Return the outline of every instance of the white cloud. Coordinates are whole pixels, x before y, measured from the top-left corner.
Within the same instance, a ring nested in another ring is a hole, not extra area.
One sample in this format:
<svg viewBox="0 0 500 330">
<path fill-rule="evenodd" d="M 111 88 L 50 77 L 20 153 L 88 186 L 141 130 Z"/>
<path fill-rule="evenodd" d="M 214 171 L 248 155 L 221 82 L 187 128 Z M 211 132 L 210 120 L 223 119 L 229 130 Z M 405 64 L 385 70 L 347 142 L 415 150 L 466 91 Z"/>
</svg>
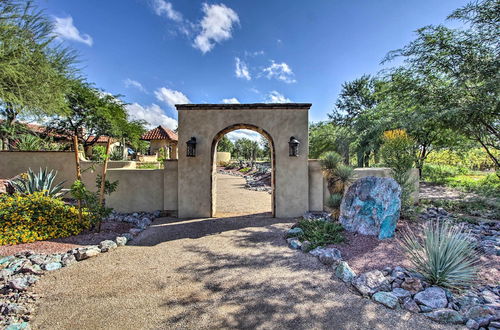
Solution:
<svg viewBox="0 0 500 330">
<path fill-rule="evenodd" d="M 291 101 L 290 99 L 286 97 L 282 94 L 276 91 L 271 91 L 267 96 L 266 102 L 273 103 L 290 103 Z"/>
<path fill-rule="evenodd" d="M 147 92 L 146 90 L 140 82 L 133 80 L 129 78 L 125 79 L 127 80 L 124 80 L 125 87 L 130 88 L 128 87 L 133 87 L 138 89 L 139 90 L 143 92 Z"/>
<path fill-rule="evenodd" d="M 236 57 L 235 60 L 235 71 L 236 77 L 241 78 L 248 80 L 251 80 L 251 76 L 249 72 L 248 67 L 245 62 L 241 61 L 240 58 Z"/>
<path fill-rule="evenodd" d="M 256 51 L 250 52 L 252 51 L 247 51 L 245 50 L 244 52 L 245 56 L 249 57 L 253 57 L 260 56 L 265 54 L 264 50 Z"/>
<path fill-rule="evenodd" d="M 232 30 L 233 24 L 239 22 L 239 18 L 236 12 L 230 8 L 227 7 L 223 4 L 217 4 L 209 5 L 205 3 L 203 6 L 203 11 L 205 15 L 200 23 L 202 29 L 195 39 L 193 46 L 205 53 L 211 51 L 215 45 L 215 43 L 219 43 L 232 37 Z"/>
<path fill-rule="evenodd" d="M 240 104 L 239 100 L 238 99 L 233 97 L 234 98 L 230 98 L 224 99 L 221 101 L 225 104 Z"/>
<path fill-rule="evenodd" d="M 250 130 L 244 129 L 239 129 L 241 130 L 236 130 L 226 134 L 229 139 L 233 142 L 234 142 L 240 139 L 244 138 L 251 139 L 249 140 L 260 142 L 261 138 L 262 137 L 260 133 Z"/>
<path fill-rule="evenodd" d="M 158 16 L 162 16 L 164 15 L 168 18 L 176 22 L 181 22 L 183 21 L 183 17 L 181 13 L 173 9 L 173 7 L 171 3 L 163 0 L 154 0 L 153 3 L 153 7 L 155 11 L 155 12 Z"/>
<path fill-rule="evenodd" d="M 153 128 L 162 125 L 171 129 L 176 129 L 178 124 L 177 120 L 166 115 L 164 110 L 157 104 L 153 104 L 149 106 L 143 106 L 137 103 L 127 104 L 126 108 L 130 118 L 138 120 L 145 120 L 148 124 L 148 128 Z"/>
<path fill-rule="evenodd" d="M 267 76 L 268 80 L 274 78 L 283 81 L 287 83 L 294 83 L 297 81 L 293 78 L 294 74 L 292 70 L 287 63 L 284 62 L 280 63 L 276 63 L 273 59 L 270 66 L 263 69 L 263 73 Z"/>
<path fill-rule="evenodd" d="M 163 87 L 158 89 L 154 92 L 157 99 L 164 102 L 170 107 L 175 110 L 175 104 L 184 104 L 191 103 L 187 96 L 181 92 Z"/>
<path fill-rule="evenodd" d="M 93 40 L 91 36 L 87 34 L 81 34 L 78 29 L 73 25 L 73 17 L 69 16 L 65 18 L 54 17 L 54 31 L 59 37 L 64 39 L 71 40 L 83 43 L 89 45 L 87 46 L 92 46 Z"/>
</svg>

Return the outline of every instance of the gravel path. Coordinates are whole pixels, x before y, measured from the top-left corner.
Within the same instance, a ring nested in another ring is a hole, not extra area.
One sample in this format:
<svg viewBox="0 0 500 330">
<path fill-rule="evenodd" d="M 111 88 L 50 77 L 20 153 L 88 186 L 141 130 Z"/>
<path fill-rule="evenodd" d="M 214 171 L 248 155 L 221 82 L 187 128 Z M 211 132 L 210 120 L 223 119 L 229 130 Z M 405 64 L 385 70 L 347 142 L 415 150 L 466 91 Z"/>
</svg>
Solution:
<svg viewBox="0 0 500 330">
<path fill-rule="evenodd" d="M 271 200 L 272 198 L 270 193 L 250 190 L 244 188 L 246 181 L 243 177 L 241 177 L 218 173 L 217 176 L 217 188 L 216 213 L 218 217 L 239 216 L 246 214 L 253 214 L 269 216 L 271 215 L 272 205 Z"/>
<path fill-rule="evenodd" d="M 36 329 L 198 329 L 238 328 L 261 329 L 277 328 L 300 329 L 439 329 L 446 327 L 432 322 L 421 316 L 399 310 L 393 311 L 353 294 L 342 282 L 332 278 L 332 271 L 312 256 L 288 249 L 282 232 L 293 223 L 293 219 L 279 219 L 262 216 L 240 216 L 234 217 L 190 220 L 169 218 L 156 219 L 155 223 L 140 235 L 133 246 L 127 246 L 46 275 L 36 286 L 36 291 L 42 294 L 32 326 Z"/>
</svg>

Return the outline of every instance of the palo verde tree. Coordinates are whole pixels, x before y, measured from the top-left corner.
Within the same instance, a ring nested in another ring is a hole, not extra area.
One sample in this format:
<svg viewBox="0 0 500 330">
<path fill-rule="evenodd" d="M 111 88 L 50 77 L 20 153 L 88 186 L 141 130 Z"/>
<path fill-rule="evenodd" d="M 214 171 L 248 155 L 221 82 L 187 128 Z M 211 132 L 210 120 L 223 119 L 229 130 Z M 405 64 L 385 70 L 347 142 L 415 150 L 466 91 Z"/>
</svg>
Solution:
<svg viewBox="0 0 500 330">
<path fill-rule="evenodd" d="M 344 83 L 341 91 L 333 110 L 329 115 L 331 122 L 335 125 L 342 127 L 347 128 L 354 138 L 352 144 L 357 156 L 357 167 L 369 166 L 370 155 L 374 155 L 377 163 L 377 153 L 381 144 L 380 137 L 382 132 L 386 129 L 385 124 L 387 120 L 381 113 L 377 111 L 377 106 L 380 101 L 378 94 L 379 90 L 383 87 L 384 82 L 377 78 L 365 75 L 360 78 L 353 81 Z"/>
<path fill-rule="evenodd" d="M 4 119 L 1 132 L 3 140 L 8 140 L 16 133 L 15 120 L 20 115 L 33 115 L 37 116 L 63 113 L 67 86 L 67 79 L 77 73 L 74 67 L 76 57 L 74 52 L 56 43 L 51 20 L 30 1 L 2 0 L 0 4 L 0 114 Z"/>
<path fill-rule="evenodd" d="M 495 0 L 475 1 L 454 11 L 447 19 L 462 21 L 464 28 L 454 29 L 441 25 L 424 27 L 418 30 L 416 39 L 403 48 L 390 52 L 384 60 L 389 61 L 398 57 L 403 59 L 405 69 L 413 76 L 427 84 L 429 93 L 425 95 L 423 102 L 432 106 L 436 118 L 449 128 L 460 133 L 481 145 L 499 169 L 500 161 L 492 150 L 500 150 L 500 113 L 499 96 L 500 86 L 499 82 L 500 62 L 499 42 L 500 28 L 500 3 Z"/>
<path fill-rule="evenodd" d="M 140 121 L 130 121 L 124 103 L 116 96 L 105 93 L 95 88 L 88 83 L 80 80 L 72 80 L 69 93 L 66 94 L 67 104 L 66 115 L 58 116 L 53 118 L 49 125 L 52 129 L 60 133 L 69 135 L 76 136 L 84 148 L 91 146 L 96 143 L 101 136 L 108 136 L 125 139 L 130 142 L 138 144 L 140 137 L 145 131 L 144 122 Z"/>
</svg>

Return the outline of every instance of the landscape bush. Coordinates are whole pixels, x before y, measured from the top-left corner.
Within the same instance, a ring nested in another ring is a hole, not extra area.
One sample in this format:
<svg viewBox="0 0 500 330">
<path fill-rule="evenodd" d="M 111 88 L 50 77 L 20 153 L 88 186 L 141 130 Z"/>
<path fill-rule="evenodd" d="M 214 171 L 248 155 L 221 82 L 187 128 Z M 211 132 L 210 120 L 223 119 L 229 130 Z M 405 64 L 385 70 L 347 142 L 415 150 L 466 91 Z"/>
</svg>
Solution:
<svg viewBox="0 0 500 330">
<path fill-rule="evenodd" d="M 90 227 L 90 223 L 87 212 L 83 212 L 82 223 L 78 218 L 78 209 L 72 206 L 65 204 L 62 200 L 47 196 L 42 192 L 37 192 L 27 195 L 20 194 L 8 195 L 0 195 L 0 245 L 25 243 L 75 235 Z"/>
<path fill-rule="evenodd" d="M 422 171 L 422 179 L 425 181 L 434 183 L 443 184 L 447 182 L 449 178 L 459 175 L 467 174 L 470 172 L 467 168 L 460 166 L 443 165 L 429 164 L 424 164 Z"/>
<path fill-rule="evenodd" d="M 245 167 L 241 169 L 238 171 L 242 173 L 247 173 L 251 171 L 253 169 L 250 167 Z"/>
<path fill-rule="evenodd" d="M 302 219 L 297 223 L 297 227 L 299 227 L 303 230 L 303 234 L 298 236 L 300 241 L 309 241 L 311 244 L 309 250 L 313 249 L 319 246 L 324 246 L 330 244 L 335 244 L 342 243 L 345 239 L 343 232 L 344 230 L 341 224 L 337 222 L 333 222 L 322 220 L 310 220 Z"/>
<path fill-rule="evenodd" d="M 27 173 L 23 173 L 17 178 L 10 181 L 10 183 L 18 193 L 27 194 L 32 194 L 36 192 L 41 192 L 45 195 L 55 197 L 61 195 L 61 191 L 63 187 L 64 181 L 57 184 L 53 185 L 55 177 L 57 176 L 57 171 L 52 170 L 49 172 L 47 168 L 44 169 L 40 168 L 38 173 L 35 173 L 29 168 Z"/>
<path fill-rule="evenodd" d="M 401 201 L 402 211 L 405 212 L 410 209 L 412 204 L 411 199 L 411 195 L 414 191 L 414 184 L 411 179 L 410 172 L 414 165 L 416 160 L 415 147 L 415 140 L 407 134 L 405 130 L 397 129 L 384 132 L 382 138 L 383 144 L 380 150 L 384 165 L 391 168 L 394 180 L 402 187 Z"/>
<path fill-rule="evenodd" d="M 475 281 L 477 274 L 477 265 L 479 261 L 479 257 L 475 249 L 476 245 L 469 233 L 465 231 L 463 225 L 453 225 L 448 222 L 431 221 L 425 224 L 422 235 L 418 235 L 410 230 L 403 231 L 403 236 L 400 242 L 403 248 L 409 257 L 410 261 L 413 265 L 415 271 L 425 277 L 430 284 L 443 286 L 453 288 L 467 287 Z"/>
<path fill-rule="evenodd" d="M 490 174 L 486 175 L 461 175 L 454 177 L 450 178 L 447 183 L 449 186 L 463 190 L 467 192 L 471 192 L 476 193 L 480 195 L 491 197 L 496 197 L 500 196 L 500 179 L 497 174 Z"/>
</svg>

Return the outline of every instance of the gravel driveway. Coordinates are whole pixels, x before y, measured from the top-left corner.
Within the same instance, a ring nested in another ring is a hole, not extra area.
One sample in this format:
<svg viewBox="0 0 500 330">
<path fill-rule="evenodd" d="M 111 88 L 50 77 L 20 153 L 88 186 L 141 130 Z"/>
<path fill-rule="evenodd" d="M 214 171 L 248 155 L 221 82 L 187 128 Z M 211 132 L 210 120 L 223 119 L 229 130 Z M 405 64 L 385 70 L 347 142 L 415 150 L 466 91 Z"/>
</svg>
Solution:
<svg viewBox="0 0 500 330">
<path fill-rule="evenodd" d="M 241 216 L 235 217 L 188 220 L 169 218 L 157 219 L 152 226 L 142 233 L 132 246 L 126 246 L 45 276 L 36 286 L 36 291 L 43 294 L 32 324 L 35 329 L 200 329 L 228 328 L 347 329 L 430 329 L 443 327 L 420 316 L 402 311 L 389 310 L 349 291 L 344 284 L 332 278 L 332 271 L 309 255 L 290 250 L 282 237 L 283 231 L 292 224 L 293 219 L 279 219 L 262 216 Z"/>
</svg>

